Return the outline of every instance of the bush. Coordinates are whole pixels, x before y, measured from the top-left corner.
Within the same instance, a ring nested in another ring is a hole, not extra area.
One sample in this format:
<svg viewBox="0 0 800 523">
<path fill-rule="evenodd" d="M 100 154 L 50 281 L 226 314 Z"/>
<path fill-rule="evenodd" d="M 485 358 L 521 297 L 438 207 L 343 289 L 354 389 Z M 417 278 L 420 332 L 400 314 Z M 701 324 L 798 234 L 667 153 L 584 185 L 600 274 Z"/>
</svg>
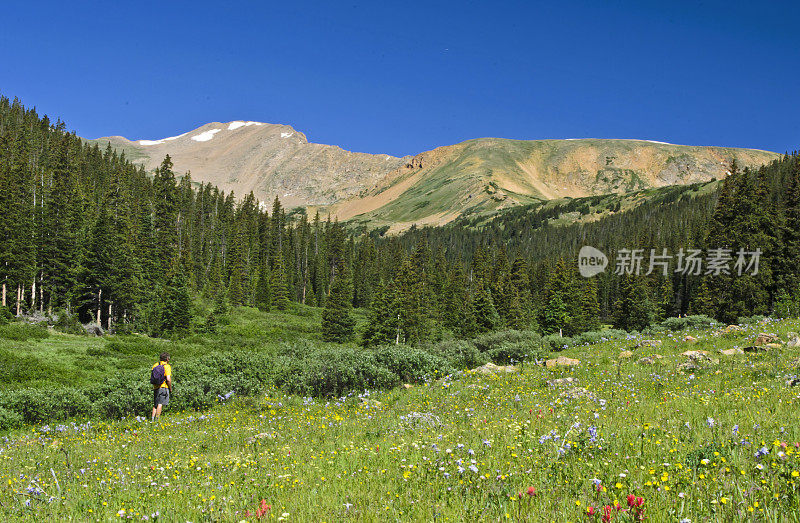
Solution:
<svg viewBox="0 0 800 523">
<path fill-rule="evenodd" d="M 668 318 L 661 323 L 661 326 L 671 331 L 678 331 L 686 329 L 708 329 L 718 324 L 714 319 L 704 315 L 693 315 L 679 318 L 676 317 Z"/>
<path fill-rule="evenodd" d="M 456 369 L 469 369 L 481 366 L 487 362 L 489 358 L 478 350 L 473 342 L 465 340 L 447 340 L 431 346 L 427 351 L 446 360 L 450 365 Z"/>
<path fill-rule="evenodd" d="M 573 339 L 569 337 L 563 337 L 556 334 L 552 334 L 546 336 L 542 338 L 542 343 L 545 349 L 552 351 L 560 351 L 570 347 L 574 345 Z"/>
<path fill-rule="evenodd" d="M 53 409 L 54 399 L 57 394 L 50 391 L 35 389 L 22 389 L 13 391 L 6 392 L 0 400 L 0 408 L 2 408 L 13 411 L 20 415 L 25 423 L 33 424 L 52 419 L 57 418 Z"/>
<path fill-rule="evenodd" d="M 0 325 L 5 325 L 14 320 L 14 316 L 8 307 L 0 306 Z"/>
<path fill-rule="evenodd" d="M 531 331 L 504 330 L 485 334 L 474 339 L 473 342 L 479 351 L 483 353 L 488 353 L 494 349 L 498 348 L 504 343 L 527 343 L 532 346 L 541 345 L 542 338 L 538 333 Z"/>
<path fill-rule="evenodd" d="M 38 340 L 49 338 L 49 333 L 46 327 L 30 325 L 26 323 L 15 322 L 4 325 L 0 325 L 0 339 L 5 339 L 22 342 L 29 339 Z"/>
<path fill-rule="evenodd" d="M 157 358 L 161 352 L 168 352 L 172 344 L 168 341 L 140 336 L 116 336 L 109 339 L 104 346 L 108 354 L 123 355 L 145 355 L 152 358 Z"/>
<path fill-rule="evenodd" d="M 347 348 L 322 349 L 302 361 L 297 378 L 286 384 L 290 392 L 316 396 L 339 396 L 349 391 L 370 389 L 389 388 L 399 385 L 399 377 L 388 369 L 378 364 L 373 354 L 369 352 Z"/>
<path fill-rule="evenodd" d="M 0 383 L 24 383 L 40 379 L 46 379 L 52 377 L 56 371 L 48 365 L 43 363 L 37 358 L 33 356 L 19 356 L 7 351 L 0 349 Z"/>
<path fill-rule="evenodd" d="M 762 315 L 756 315 L 749 317 L 739 317 L 736 322 L 741 325 L 753 325 L 762 322 L 766 317 Z"/>
<path fill-rule="evenodd" d="M 606 329 L 608 330 L 596 331 L 588 331 L 572 337 L 572 346 L 597 343 L 599 342 L 611 340 L 625 339 L 630 335 L 627 331 L 619 329 Z"/>
<path fill-rule="evenodd" d="M 386 345 L 377 348 L 374 352 L 376 362 L 393 373 L 403 382 L 417 382 L 421 380 L 427 375 L 433 375 L 437 373 L 444 375 L 449 374 L 453 371 L 447 361 L 430 353 L 404 345 Z"/>
<path fill-rule="evenodd" d="M 54 329 L 59 332 L 76 335 L 85 335 L 87 334 L 77 316 L 69 314 L 64 311 L 59 311 L 57 314 L 58 319 L 54 324 Z"/>
<path fill-rule="evenodd" d="M 5 431 L 21 427 L 23 423 L 23 417 L 19 414 L 13 411 L 4 408 L 0 408 L 0 431 Z"/>
<path fill-rule="evenodd" d="M 518 342 L 514 343 L 506 342 L 489 351 L 489 356 L 494 363 L 499 365 L 516 364 L 530 360 L 538 360 L 545 359 L 549 351 L 542 348 L 541 343 L 533 345 L 527 342 Z"/>
<path fill-rule="evenodd" d="M 127 372 L 106 378 L 99 386 L 88 391 L 94 404 L 94 412 L 97 416 L 115 419 L 128 415 L 146 415 L 152 406 L 152 386 L 147 375 L 143 372 Z"/>
</svg>

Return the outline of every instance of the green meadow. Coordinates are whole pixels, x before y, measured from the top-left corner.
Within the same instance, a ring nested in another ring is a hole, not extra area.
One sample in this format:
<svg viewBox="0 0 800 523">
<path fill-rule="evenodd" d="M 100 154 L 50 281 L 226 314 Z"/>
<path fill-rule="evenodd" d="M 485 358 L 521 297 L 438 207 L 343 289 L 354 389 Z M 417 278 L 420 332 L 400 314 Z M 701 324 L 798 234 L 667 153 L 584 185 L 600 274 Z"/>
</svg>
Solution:
<svg viewBox="0 0 800 523">
<path fill-rule="evenodd" d="M 88 415 L 16 427 L 0 435 L 0 518 L 29 520 L 292 521 L 796 521 L 800 512 L 800 428 L 797 424 L 798 390 L 792 386 L 800 349 L 785 342 L 800 328 L 798 320 L 764 320 L 732 329 L 715 326 L 593 339 L 593 343 L 568 343 L 564 350 L 547 356 L 579 360 L 576 365 L 548 367 L 529 361 L 508 372 L 483 373 L 465 368 L 414 376 L 405 385 L 311 397 L 269 384 L 251 395 L 236 395 L 199 410 L 169 407 L 159 423 L 147 421 L 148 410 L 116 419 Z M 51 334 L 46 338 L 21 342 L 3 340 L 2 351 L 20 358 L 39 358 L 78 381 L 95 380 L 115 369 L 150 364 L 151 353 L 91 356 L 121 340 Z M 242 309 L 222 329 L 237 346 L 264 351 L 311 336 L 315 310 L 285 315 L 275 331 L 258 311 Z M 179 360 L 201 359 L 204 351 L 222 350 L 222 335 L 179 342 L 147 340 L 153 348 L 170 347 L 176 360 L 175 399 L 183 394 Z M 778 342 L 742 354 L 724 355 L 721 350 L 753 347 L 760 332 L 776 336 Z M 707 351 L 707 355 L 684 356 L 685 351 Z M 97 368 L 87 367 L 85 361 L 99 361 Z"/>
</svg>

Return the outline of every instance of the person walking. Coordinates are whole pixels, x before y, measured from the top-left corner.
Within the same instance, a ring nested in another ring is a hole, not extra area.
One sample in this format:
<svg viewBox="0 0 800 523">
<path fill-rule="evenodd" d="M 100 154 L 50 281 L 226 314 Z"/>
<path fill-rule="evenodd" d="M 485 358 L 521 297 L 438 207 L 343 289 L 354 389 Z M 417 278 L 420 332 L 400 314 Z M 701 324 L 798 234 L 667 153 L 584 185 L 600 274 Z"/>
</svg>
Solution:
<svg viewBox="0 0 800 523">
<path fill-rule="evenodd" d="M 153 365 L 151 372 L 151 384 L 154 386 L 153 405 L 151 421 L 159 420 L 163 406 L 169 403 L 170 396 L 172 389 L 172 371 L 169 362 L 171 357 L 167 352 L 160 354 L 159 361 Z"/>
</svg>

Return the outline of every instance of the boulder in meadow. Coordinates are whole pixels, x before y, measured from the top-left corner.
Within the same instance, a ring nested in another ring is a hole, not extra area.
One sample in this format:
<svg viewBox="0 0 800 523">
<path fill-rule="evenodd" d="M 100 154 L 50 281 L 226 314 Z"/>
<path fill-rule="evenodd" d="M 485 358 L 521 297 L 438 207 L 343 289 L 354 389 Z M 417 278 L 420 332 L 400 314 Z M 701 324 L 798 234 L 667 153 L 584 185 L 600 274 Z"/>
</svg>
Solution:
<svg viewBox="0 0 800 523">
<path fill-rule="evenodd" d="M 759 346 L 767 345 L 778 341 L 778 337 L 776 335 L 765 333 L 759 333 L 754 342 L 753 343 L 754 345 Z"/>
<path fill-rule="evenodd" d="M 739 348 L 730 348 L 732 349 L 721 350 L 720 353 L 727 356 L 731 356 L 744 354 L 743 350 Z"/>
<path fill-rule="evenodd" d="M 686 351 L 681 354 L 682 355 L 688 357 L 686 358 L 691 358 L 699 356 L 708 356 L 709 352 L 704 350 L 689 350 L 691 351 Z"/>
<path fill-rule="evenodd" d="M 562 356 L 558 356 L 560 357 L 546 360 L 545 365 L 548 368 L 553 368 L 561 366 L 575 366 L 581 363 L 576 359 L 569 358 Z"/>
<path fill-rule="evenodd" d="M 513 373 L 517 371 L 517 367 L 511 365 L 503 366 L 497 365 L 491 362 L 489 362 L 484 365 L 476 368 L 475 372 L 482 374 L 492 374 L 509 373 Z"/>
</svg>

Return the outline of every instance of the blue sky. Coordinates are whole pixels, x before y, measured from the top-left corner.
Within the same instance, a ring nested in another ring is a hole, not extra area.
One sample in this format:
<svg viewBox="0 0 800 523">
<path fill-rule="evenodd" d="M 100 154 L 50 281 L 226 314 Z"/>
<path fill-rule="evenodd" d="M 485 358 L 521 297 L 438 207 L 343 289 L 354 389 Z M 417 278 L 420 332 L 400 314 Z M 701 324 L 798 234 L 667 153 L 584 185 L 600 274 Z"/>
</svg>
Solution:
<svg viewBox="0 0 800 523">
<path fill-rule="evenodd" d="M 182 133 L 210 121 L 253 120 L 292 125 L 314 141 L 358 151 L 404 155 L 483 136 L 525 139 L 598 137 L 648 139 L 686 144 L 751 147 L 782 152 L 800 146 L 800 30 L 800 3 L 698 1 L 520 2 L 207 2 L 145 2 L 27 2 L 4 6 L 0 37 L 0 92 L 53 117 L 62 117 L 70 129 L 87 138 L 116 134 L 133 139 L 155 139 Z"/>
</svg>

